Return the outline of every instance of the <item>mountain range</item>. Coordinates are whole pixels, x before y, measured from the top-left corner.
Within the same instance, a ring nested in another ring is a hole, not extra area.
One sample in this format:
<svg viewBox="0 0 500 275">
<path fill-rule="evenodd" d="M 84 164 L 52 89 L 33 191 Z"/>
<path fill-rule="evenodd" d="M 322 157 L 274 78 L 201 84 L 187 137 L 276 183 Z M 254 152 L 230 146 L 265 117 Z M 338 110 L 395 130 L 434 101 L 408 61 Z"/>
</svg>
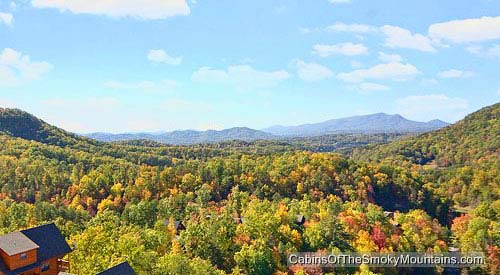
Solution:
<svg viewBox="0 0 500 275">
<path fill-rule="evenodd" d="M 93 138 L 75 134 L 49 124 L 33 115 L 18 109 L 0 108 L 0 144 L 6 140 L 16 143 L 16 139 L 33 141 L 56 147 L 75 149 L 95 154 L 117 157 L 124 155 L 115 151 L 116 148 L 124 148 L 129 146 L 140 147 L 139 151 L 148 151 L 154 148 L 170 148 L 167 150 L 184 150 L 179 148 L 175 148 L 169 144 L 194 144 L 193 148 L 205 148 L 204 153 L 208 151 L 220 156 L 218 149 L 231 147 L 230 151 L 252 152 L 261 154 L 272 152 L 292 150 L 301 150 L 317 152 L 349 152 L 356 147 L 379 143 L 386 143 L 399 138 L 408 133 L 346 134 L 332 134 L 313 137 L 280 137 L 264 132 L 241 127 L 228 129 L 220 131 L 177 131 L 169 133 L 117 134 L 95 133 Z M 141 159 L 141 162 L 158 163 L 157 159 Z M 139 157 L 134 150 L 135 154 L 134 158 Z"/>
<path fill-rule="evenodd" d="M 94 133 L 84 134 L 84 136 L 101 141 L 110 142 L 117 141 L 142 139 L 177 145 L 183 145 L 203 143 L 214 143 L 223 141 L 234 140 L 250 141 L 259 140 L 268 140 L 295 137 L 311 137 L 332 134 L 344 134 L 359 133 L 363 134 L 384 133 L 414 133 L 427 132 L 445 127 L 449 124 L 440 120 L 432 120 L 428 122 L 421 122 L 409 120 L 399 115 L 390 115 L 383 113 L 376 114 L 350 117 L 330 120 L 318 123 L 293 126 L 274 126 L 260 130 L 251 129 L 246 127 L 238 127 L 221 130 L 214 130 L 202 131 L 188 130 L 158 133 L 127 133 L 115 134 L 98 132 Z"/>
<path fill-rule="evenodd" d="M 421 122 L 409 120 L 397 114 L 393 115 L 389 115 L 384 113 L 376 113 L 376 114 L 356 116 L 330 120 L 318 123 L 310 124 L 306 124 L 295 126 L 273 126 L 262 130 L 275 135 L 284 136 L 316 136 L 337 133 L 397 133 L 406 132 L 410 133 L 430 131 L 445 127 L 449 124 L 440 120 L 432 120 L 428 122 Z"/>
<path fill-rule="evenodd" d="M 105 142 L 140 140 L 148 140 L 165 144 L 182 145 L 209 143 L 237 140 L 246 142 L 260 140 L 278 140 L 302 137 L 308 138 L 339 134 L 386 134 L 419 133 L 427 132 L 445 127 L 448 123 L 438 120 L 434 120 L 427 122 L 420 122 L 409 120 L 399 115 L 390 115 L 382 113 L 329 120 L 324 122 L 294 126 L 275 126 L 260 130 L 251 129 L 246 127 L 238 127 L 221 130 L 211 130 L 203 131 L 187 130 L 157 133 L 124 133 L 120 134 L 102 133 L 94 133 L 79 135 L 73 134 L 48 124 L 26 112 L 16 109 L 0 108 L 0 131 L 21 138 L 44 142 L 55 145 L 63 144 L 75 144 L 80 143 L 84 140 L 93 144 L 100 141 Z"/>
<path fill-rule="evenodd" d="M 102 132 L 87 134 L 84 136 L 94 139 L 107 142 L 133 140 L 150 140 L 163 143 L 177 145 L 182 145 L 206 143 L 214 143 L 232 140 L 250 141 L 259 140 L 269 140 L 278 138 L 275 135 L 261 131 L 252 129 L 245 127 L 236 127 L 222 130 L 211 130 L 203 131 L 187 130 L 162 133 L 126 133 L 118 134 L 102 133 Z"/>
</svg>

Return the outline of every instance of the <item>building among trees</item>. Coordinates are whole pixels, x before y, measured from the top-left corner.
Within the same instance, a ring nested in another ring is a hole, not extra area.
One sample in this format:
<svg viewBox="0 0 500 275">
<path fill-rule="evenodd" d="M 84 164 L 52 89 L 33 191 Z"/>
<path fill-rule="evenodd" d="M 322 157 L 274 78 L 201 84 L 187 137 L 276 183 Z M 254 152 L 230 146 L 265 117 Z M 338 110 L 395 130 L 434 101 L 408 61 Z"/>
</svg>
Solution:
<svg viewBox="0 0 500 275">
<path fill-rule="evenodd" d="M 69 263 L 61 259 L 66 255 L 71 252 L 71 249 L 57 227 L 52 223 L 0 236 L 0 275 L 29 275 L 33 274 L 56 275 L 60 272 L 69 270 Z"/>
</svg>

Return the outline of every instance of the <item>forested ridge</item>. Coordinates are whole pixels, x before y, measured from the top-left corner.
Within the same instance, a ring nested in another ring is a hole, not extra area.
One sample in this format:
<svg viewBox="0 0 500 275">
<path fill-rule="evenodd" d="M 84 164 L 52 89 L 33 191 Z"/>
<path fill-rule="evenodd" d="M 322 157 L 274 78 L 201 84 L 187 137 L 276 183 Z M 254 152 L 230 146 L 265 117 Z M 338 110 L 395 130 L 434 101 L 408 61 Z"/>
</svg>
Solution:
<svg viewBox="0 0 500 275">
<path fill-rule="evenodd" d="M 352 147 L 338 144 L 368 139 L 364 136 L 345 137 L 335 136 L 303 140 L 241 142 L 237 141 L 187 146 L 169 146 L 147 141 L 132 141 L 116 143 L 103 143 L 71 134 L 52 126 L 20 110 L 0 109 L 0 234 L 45 223 L 55 221 L 75 249 L 69 256 L 73 274 L 93 274 L 126 259 L 139 274 L 288 274 L 321 274 L 328 271 L 295 268 L 289 272 L 285 261 L 287 253 L 301 251 L 446 251 L 450 245 L 458 247 L 463 251 L 484 251 L 489 258 L 488 267 L 472 270 L 477 273 L 496 273 L 500 259 L 500 199 L 498 117 L 500 104 L 495 104 L 470 115 L 463 120 L 441 130 L 352 151 Z M 334 272 L 344 274 L 397 273 L 396 269 L 364 269 L 346 268 Z M 385 142 L 399 137 L 378 135 L 371 140 Z M 176 232 L 173 221 L 181 221 L 187 229 Z M 305 217 L 305 224 L 296 223 L 298 214 Z M 333 152 L 321 152 L 335 150 L 352 155 L 348 156 Z M 383 211 L 395 211 L 394 217 Z M 438 273 L 440 268 L 427 271 Z M 361 145 L 373 143 L 365 140 Z"/>
<path fill-rule="evenodd" d="M 471 114 L 454 124 L 439 130 L 422 134 L 415 137 L 411 137 L 386 145 L 376 145 L 355 150 L 359 159 L 368 161 L 387 159 L 398 161 L 404 160 L 423 165 L 432 162 L 441 167 L 446 167 L 456 165 L 468 165 L 490 159 L 495 159 L 500 153 L 499 149 L 500 123 L 500 102 L 494 105 L 489 106 Z"/>
</svg>

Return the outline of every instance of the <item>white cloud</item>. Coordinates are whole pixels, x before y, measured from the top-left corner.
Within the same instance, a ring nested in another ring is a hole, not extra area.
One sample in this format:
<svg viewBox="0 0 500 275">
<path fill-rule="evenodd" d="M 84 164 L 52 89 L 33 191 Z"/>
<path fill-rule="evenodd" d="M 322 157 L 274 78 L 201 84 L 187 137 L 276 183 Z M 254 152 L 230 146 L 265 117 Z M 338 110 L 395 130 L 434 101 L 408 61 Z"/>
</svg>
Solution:
<svg viewBox="0 0 500 275">
<path fill-rule="evenodd" d="M 336 22 L 336 23 L 327 27 L 326 28 L 327 31 L 334 32 L 339 32 L 360 33 L 365 33 L 376 32 L 377 28 L 374 27 L 369 25 L 361 24 L 347 24 L 340 22 Z"/>
<path fill-rule="evenodd" d="M 0 23 L 2 23 L 8 26 L 12 26 L 13 20 L 13 15 L 10 13 L 8 13 L 0 12 Z"/>
<path fill-rule="evenodd" d="M 411 79 L 421 72 L 412 64 L 406 63 L 393 62 L 389 63 L 379 64 L 367 69 L 361 69 L 357 70 L 347 73 L 339 73 L 336 77 L 340 79 L 347 82 L 361 82 L 367 79 L 385 79 L 397 81 L 405 81 Z"/>
<path fill-rule="evenodd" d="M 9 68 L 5 66 L 0 65 L 0 86 L 14 86 L 19 84 L 19 82 L 16 75 L 14 71 L 13 71 Z"/>
<path fill-rule="evenodd" d="M 489 40 L 500 39 L 500 16 L 496 17 L 485 17 L 461 20 L 456 20 L 440 23 L 430 25 L 428 32 L 430 37 L 434 39 L 449 41 L 455 43 L 459 43 L 480 42 Z"/>
<path fill-rule="evenodd" d="M 442 71 L 438 73 L 438 76 L 442 78 L 464 78 L 471 77 L 475 74 L 471 71 L 463 71 L 455 69 L 452 69 L 448 70 Z"/>
<path fill-rule="evenodd" d="M 432 44 L 431 40 L 427 37 L 421 34 L 412 34 L 409 30 L 396 26 L 388 25 L 384 25 L 381 29 L 385 36 L 385 46 L 392 48 L 402 48 L 418 50 L 427 52 L 431 52 L 436 51 Z"/>
<path fill-rule="evenodd" d="M 153 49 L 149 51 L 147 56 L 148 60 L 149 60 L 156 63 L 163 63 L 176 66 L 181 64 L 182 62 L 182 57 L 173 57 L 167 54 L 164 50 L 160 49 Z"/>
<path fill-rule="evenodd" d="M 191 78 L 194 82 L 206 83 L 223 84 L 235 86 L 238 89 L 249 90 L 259 88 L 263 88 L 272 87 L 289 78 L 290 74 L 284 70 L 272 71 L 263 71 L 257 70 L 248 65 L 232 65 L 227 68 L 227 70 L 214 69 L 209 67 L 203 67 L 194 72 Z"/>
<path fill-rule="evenodd" d="M 146 20 L 162 19 L 174 16 L 190 14 L 190 8 L 185 0 L 150 0 L 146 1 L 128 0 L 32 0 L 31 2 L 34 7 L 39 8 L 54 8 L 63 11 L 69 11 L 76 14 L 86 14 L 103 15 L 111 17 L 129 17 Z"/>
<path fill-rule="evenodd" d="M 368 82 L 364 82 L 359 85 L 359 89 L 362 91 L 366 92 L 377 91 L 383 91 L 391 89 L 388 86 L 380 84 Z"/>
<path fill-rule="evenodd" d="M 334 73 L 328 68 L 322 65 L 315 63 L 307 63 L 301 60 L 293 60 L 293 66 L 297 69 L 297 73 L 299 77 L 303 80 L 312 82 L 321 80 L 335 76 Z"/>
<path fill-rule="evenodd" d="M 352 1 L 350 0 L 328 0 L 330 3 L 335 4 L 349 3 Z"/>
<path fill-rule="evenodd" d="M 486 48 L 481 47 L 483 46 L 475 45 L 467 47 L 467 50 L 471 53 L 479 56 L 488 57 L 500 57 L 500 44 L 495 44 L 490 47 Z"/>
<path fill-rule="evenodd" d="M 400 62 L 403 60 L 401 56 L 396 54 L 387 54 L 383 52 L 379 52 L 378 55 L 378 59 L 383 62 L 389 63 L 394 62 Z"/>
<path fill-rule="evenodd" d="M 31 61 L 30 57 L 14 50 L 10 48 L 5 48 L 0 54 L 0 85 L 11 86 L 15 86 L 27 81 L 37 80 L 50 71 L 53 67 L 49 62 L 39 62 Z"/>
<path fill-rule="evenodd" d="M 117 90 L 127 90 L 150 91 L 171 91 L 176 89 L 180 85 L 177 81 L 169 79 L 163 79 L 162 81 L 156 82 L 146 80 L 135 83 L 111 80 L 104 83 L 104 87 Z"/>
<path fill-rule="evenodd" d="M 313 46 L 313 53 L 321 57 L 328 57 L 335 54 L 347 55 L 348 56 L 363 55 L 368 53 L 368 49 L 362 44 L 354 44 L 350 42 L 346 42 L 348 43 L 343 43 L 331 45 L 317 44 Z"/>
<path fill-rule="evenodd" d="M 410 118 L 421 120 L 426 120 L 438 118 L 452 122 L 461 118 L 464 116 L 468 107 L 468 102 L 464 99 L 456 97 L 451 98 L 443 94 L 430 94 L 426 95 L 414 95 L 399 99 L 396 102 L 399 113 Z"/>
</svg>

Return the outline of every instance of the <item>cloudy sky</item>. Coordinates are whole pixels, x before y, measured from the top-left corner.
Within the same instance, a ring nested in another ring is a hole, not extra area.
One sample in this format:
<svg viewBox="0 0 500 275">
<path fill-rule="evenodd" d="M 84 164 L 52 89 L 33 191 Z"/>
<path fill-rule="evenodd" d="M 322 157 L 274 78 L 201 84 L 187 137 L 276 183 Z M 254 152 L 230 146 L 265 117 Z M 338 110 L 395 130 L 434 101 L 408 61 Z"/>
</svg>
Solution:
<svg viewBox="0 0 500 275">
<path fill-rule="evenodd" d="M 238 126 L 261 128 L 277 124 L 292 125 L 348 116 L 380 112 L 397 113 L 411 119 L 425 121 L 437 118 L 451 122 L 459 120 L 466 114 L 500 100 L 500 2 L 493 0 L 449 0 L 381 1 L 357 0 L 270 1 L 198 0 L 0 0 L 0 106 L 22 108 L 53 124 L 75 132 L 105 131 L 109 132 L 150 131 L 181 129 L 217 129 Z"/>
</svg>

